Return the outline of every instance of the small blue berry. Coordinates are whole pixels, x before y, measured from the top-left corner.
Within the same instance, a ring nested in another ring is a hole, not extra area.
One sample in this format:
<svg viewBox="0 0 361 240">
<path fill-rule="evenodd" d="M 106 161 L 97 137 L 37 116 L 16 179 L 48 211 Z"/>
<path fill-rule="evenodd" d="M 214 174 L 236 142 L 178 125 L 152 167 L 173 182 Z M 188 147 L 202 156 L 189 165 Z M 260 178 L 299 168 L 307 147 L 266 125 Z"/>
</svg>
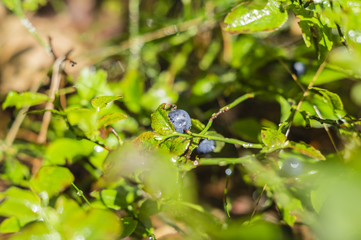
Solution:
<svg viewBox="0 0 361 240">
<path fill-rule="evenodd" d="M 293 64 L 291 69 L 294 74 L 298 77 L 303 76 L 305 74 L 306 70 L 306 65 L 301 62 L 296 62 Z"/>
<path fill-rule="evenodd" d="M 168 113 L 168 116 L 174 127 L 176 132 L 181 133 L 185 133 L 187 129 L 188 130 L 189 130 L 191 126 L 191 119 L 189 115 L 186 111 L 179 109 L 177 110 L 173 110 Z"/>
<path fill-rule="evenodd" d="M 197 150 L 196 148 L 197 153 L 202 154 L 206 154 L 214 151 L 215 149 L 215 142 L 213 140 L 203 139 L 202 139 L 199 144 Z"/>
</svg>

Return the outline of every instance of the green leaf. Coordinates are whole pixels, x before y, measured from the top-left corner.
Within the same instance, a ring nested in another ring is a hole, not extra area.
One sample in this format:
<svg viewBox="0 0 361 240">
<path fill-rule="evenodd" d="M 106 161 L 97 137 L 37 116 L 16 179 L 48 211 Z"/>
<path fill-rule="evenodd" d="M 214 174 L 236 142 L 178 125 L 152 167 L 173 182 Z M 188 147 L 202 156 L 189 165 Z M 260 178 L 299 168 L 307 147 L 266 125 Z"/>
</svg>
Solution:
<svg viewBox="0 0 361 240">
<path fill-rule="evenodd" d="M 10 240 L 28 240 L 32 239 L 41 240 L 48 240 L 50 235 L 51 236 L 55 236 L 60 237 L 57 233 L 53 231 L 53 232 L 50 231 L 48 226 L 42 221 L 37 221 L 39 222 L 34 222 L 27 225 L 19 232 L 11 236 Z"/>
<path fill-rule="evenodd" d="M 78 205 L 74 200 L 62 196 L 57 199 L 56 203 L 57 221 L 53 221 L 52 223 L 55 228 L 62 237 L 61 239 L 78 239 L 76 238 L 93 240 L 102 239 L 118 239 L 122 229 L 120 221 L 116 214 L 111 211 L 107 210 L 92 208 L 88 210 Z"/>
<path fill-rule="evenodd" d="M 20 94 L 14 91 L 12 91 L 8 93 L 6 98 L 3 104 L 2 103 L 2 108 L 5 109 L 8 107 L 12 107 L 14 106 L 18 109 L 19 109 L 26 106 L 32 106 L 49 101 L 50 99 L 47 95 L 39 93 L 29 92 L 24 92 Z"/>
<path fill-rule="evenodd" d="M 141 145 L 144 149 L 148 149 L 149 150 L 155 148 L 158 144 L 161 139 L 161 137 L 157 134 L 155 132 L 149 131 L 141 134 L 136 138 L 132 141 L 137 145 Z M 159 138 L 159 140 L 156 139 Z"/>
<path fill-rule="evenodd" d="M 328 91 L 328 90 L 316 87 L 313 87 L 312 90 L 314 90 L 324 97 L 327 102 L 332 105 L 333 109 L 336 111 L 342 111 L 343 109 L 343 104 L 340 97 L 335 93 Z"/>
<path fill-rule="evenodd" d="M 107 73 L 103 70 L 94 71 L 90 68 L 86 68 L 81 71 L 81 72 L 79 77 L 75 85 L 79 94 L 81 98 L 90 101 L 94 96 L 101 95 L 113 95 L 113 94 L 107 83 L 106 78 L 107 80 Z"/>
<path fill-rule="evenodd" d="M 80 140 L 65 138 L 59 138 L 51 143 L 48 147 L 45 154 L 45 164 L 50 164 L 63 165 L 67 163 L 67 162 L 72 163 L 74 159 L 79 156 L 88 156 L 94 151 L 96 151 L 96 147 L 97 145 L 89 141 L 85 140 Z"/>
<path fill-rule="evenodd" d="M 191 122 L 192 128 L 196 128 L 197 130 L 202 131 L 205 127 L 206 126 L 197 119 L 193 119 L 192 117 Z"/>
<path fill-rule="evenodd" d="M 30 171 L 28 167 L 20 162 L 15 158 L 9 157 L 8 156 L 7 161 L 4 162 L 5 173 L 4 177 L 12 182 L 13 184 L 17 184 L 21 186 L 27 186 L 29 177 L 30 177 Z"/>
<path fill-rule="evenodd" d="M 225 30 L 233 33 L 250 33 L 262 31 L 273 31 L 281 27 L 287 20 L 288 16 L 286 11 L 281 8 L 279 1 L 273 0 L 269 0 L 265 6 L 263 4 L 261 5 L 255 6 L 251 3 L 243 3 L 238 6 L 229 13 L 226 17 L 224 21 L 227 25 L 226 24 Z"/>
<path fill-rule="evenodd" d="M 122 96 L 99 96 L 101 97 L 97 97 L 91 100 L 91 103 L 94 108 L 102 108 L 106 106 L 107 104 L 111 102 L 122 98 Z"/>
<path fill-rule="evenodd" d="M 302 211 L 303 209 L 301 201 L 299 199 L 291 197 L 287 202 L 280 206 L 281 208 L 282 215 L 283 219 L 288 225 L 293 226 L 295 223 L 297 219 L 297 213 Z M 290 197 L 288 196 L 287 196 L 288 198 Z"/>
<path fill-rule="evenodd" d="M 176 131 L 175 130 L 173 125 L 169 119 L 168 115 L 168 111 L 167 111 L 164 109 L 166 105 L 167 104 L 163 103 L 157 109 L 151 116 L 151 126 L 153 130 L 157 133 L 161 135 L 167 135 L 171 134 Z"/>
<path fill-rule="evenodd" d="M 287 139 L 286 136 L 277 130 L 268 128 L 264 128 L 266 129 L 262 129 L 261 133 L 261 137 L 264 144 L 271 150 L 279 149 L 284 147 Z"/>
<path fill-rule="evenodd" d="M 41 211 L 41 208 L 39 200 L 33 192 L 15 187 L 11 187 L 4 192 L 0 193 L 0 199 L 3 200 L 0 205 L 0 216 L 9 217 L 15 217 L 18 219 L 20 226 L 24 226 L 26 224 L 39 218 L 39 211 Z"/>
<path fill-rule="evenodd" d="M 104 127 L 108 126 L 121 120 L 123 120 L 127 118 L 127 115 L 126 115 L 122 113 L 109 113 L 102 117 L 98 120 L 97 127 L 98 129 Z"/>
<path fill-rule="evenodd" d="M 142 96 L 143 94 L 143 89 L 144 85 L 140 76 L 137 70 L 129 70 L 124 77 L 122 81 L 122 88 L 127 90 L 123 92 L 124 98 L 124 103 L 130 111 L 134 112 L 135 113 L 139 113 L 141 109 L 140 105 Z"/>
<path fill-rule="evenodd" d="M 116 202 L 116 200 L 118 193 L 116 190 L 112 189 L 105 189 L 101 191 L 100 196 L 100 197 L 102 201 L 107 207 L 115 210 L 119 210 L 120 208 L 120 207 Z"/>
<path fill-rule="evenodd" d="M 326 158 L 322 155 L 320 151 L 309 145 L 305 143 L 298 143 L 290 141 L 289 140 L 286 147 L 289 148 L 290 148 L 298 152 L 315 159 L 321 160 L 325 160 Z"/>
<path fill-rule="evenodd" d="M 48 194 L 49 198 L 62 191 L 70 185 L 74 181 L 74 177 L 72 173 L 67 168 L 54 166 L 44 166 L 39 170 L 35 176 L 30 180 L 30 184 L 37 193 L 41 193 L 45 191 Z"/>
<path fill-rule="evenodd" d="M 34 110 L 28 111 L 25 113 L 30 114 L 44 114 L 45 112 L 49 112 L 48 111 L 57 116 L 64 117 L 67 115 L 63 112 L 57 111 L 59 110 L 51 109 L 41 109 L 39 110 Z"/>
<path fill-rule="evenodd" d="M 127 237 L 131 235 L 135 230 L 138 224 L 138 221 L 131 217 L 124 217 L 126 218 L 122 218 L 121 220 L 123 224 L 123 231 L 120 237 L 120 239 L 126 238 Z"/>
<path fill-rule="evenodd" d="M 305 43 L 307 47 L 311 47 L 313 45 L 317 54 L 319 59 L 322 60 L 326 57 L 327 53 L 332 49 L 333 44 L 332 33 L 332 29 L 325 23 L 320 19 L 318 14 L 314 11 L 306 10 L 303 8 L 299 9 L 295 9 L 295 14 L 300 20 L 298 23 L 302 31 L 302 35 Z"/>
<path fill-rule="evenodd" d="M 172 137 L 174 138 L 169 138 L 162 142 L 159 147 L 160 149 L 164 149 L 175 155 L 179 156 L 185 153 L 185 152 L 188 148 L 190 144 L 191 139 L 184 137 Z"/>
<path fill-rule="evenodd" d="M 21 226 L 20 225 L 19 220 L 15 217 L 11 217 L 2 221 L 2 222 L 0 226 L 0 233 L 10 233 L 17 232 L 19 231 Z"/>
</svg>

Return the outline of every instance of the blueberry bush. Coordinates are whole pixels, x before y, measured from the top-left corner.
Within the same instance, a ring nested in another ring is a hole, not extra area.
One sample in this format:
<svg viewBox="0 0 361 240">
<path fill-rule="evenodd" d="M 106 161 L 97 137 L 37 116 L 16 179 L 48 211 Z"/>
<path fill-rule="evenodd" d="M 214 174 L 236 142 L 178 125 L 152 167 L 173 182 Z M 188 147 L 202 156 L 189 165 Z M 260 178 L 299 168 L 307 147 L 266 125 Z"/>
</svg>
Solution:
<svg viewBox="0 0 361 240">
<path fill-rule="evenodd" d="M 1 124 L 0 157 L 1 190 L 0 195 L 0 235 L 5 239 L 287 239 L 361 239 L 359 221 L 361 213 L 358 203 L 361 196 L 360 130 L 361 80 L 361 3 L 356 0 L 221 0 L 94 1 L 94 16 L 105 18 L 115 11 L 123 25 L 117 29 L 118 34 L 80 56 L 69 52 L 59 56 L 53 44 L 42 37 L 41 28 L 37 29 L 31 23 L 31 16 L 47 11 L 58 14 L 66 10 L 67 3 L 56 0 L 1 0 L 8 14 L 16 16 L 41 47 L 53 57 L 53 63 L 42 77 L 49 80 L 25 92 L 10 91 L 1 97 L 2 105 L 1 114 L 8 123 Z M 65 67 L 77 69 L 78 74 L 69 74 Z"/>
</svg>

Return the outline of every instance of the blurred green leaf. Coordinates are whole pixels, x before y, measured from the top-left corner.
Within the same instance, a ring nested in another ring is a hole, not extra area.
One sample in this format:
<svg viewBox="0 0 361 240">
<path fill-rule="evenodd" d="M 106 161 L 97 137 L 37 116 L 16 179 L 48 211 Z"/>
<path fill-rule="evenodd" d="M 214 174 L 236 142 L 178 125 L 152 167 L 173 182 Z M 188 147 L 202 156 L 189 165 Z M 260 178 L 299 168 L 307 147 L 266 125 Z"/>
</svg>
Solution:
<svg viewBox="0 0 361 240">
<path fill-rule="evenodd" d="M 304 143 L 297 143 L 290 141 L 289 141 L 286 146 L 289 148 L 291 148 L 296 151 L 312 158 L 320 160 L 325 160 L 326 158 L 324 157 L 320 151 L 309 145 Z"/>
<path fill-rule="evenodd" d="M 141 106 L 150 111 L 155 111 L 158 106 L 162 103 L 164 103 L 173 104 L 177 102 L 178 98 L 178 94 L 175 93 L 173 89 L 172 89 L 168 86 L 163 84 L 159 84 L 157 85 L 153 85 L 146 93 L 142 95 L 141 100 Z"/>
<path fill-rule="evenodd" d="M 10 233 L 17 232 L 19 231 L 21 226 L 20 225 L 19 220 L 15 217 L 11 217 L 2 221 L 0 227 L 0 233 Z"/>
<path fill-rule="evenodd" d="M 185 153 L 189 146 L 191 141 L 189 138 L 183 137 L 175 137 L 173 138 L 169 138 L 167 139 L 163 142 L 159 144 L 159 148 L 162 149 L 164 149 L 175 155 L 179 156 Z"/>
<path fill-rule="evenodd" d="M 142 96 L 144 91 L 143 88 L 144 88 L 144 84 L 138 71 L 136 70 L 129 70 L 126 74 L 122 80 L 121 85 L 122 85 L 122 89 L 126 89 L 127 90 L 123 92 L 124 99 L 124 103 L 130 111 L 134 112 L 135 113 L 139 113 L 141 109 L 141 104 L 140 106 Z"/>
<path fill-rule="evenodd" d="M 159 141 L 155 139 L 158 138 L 161 140 L 161 137 L 154 132 L 150 131 L 148 131 L 141 134 L 136 138 L 132 141 L 137 145 L 141 145 L 144 149 L 153 149 L 157 146 Z"/>
<path fill-rule="evenodd" d="M 287 20 L 288 16 L 287 11 L 281 8 L 279 1 L 273 0 L 268 0 L 264 6 L 263 1 L 257 1 L 262 3 L 257 5 L 253 3 L 242 3 L 230 12 L 226 17 L 224 21 L 227 25 L 226 24 L 225 30 L 233 33 L 250 33 L 262 31 L 273 31 L 281 27 Z"/>
<path fill-rule="evenodd" d="M 30 240 L 34 239 L 41 240 L 48 240 L 50 235 L 54 238 L 60 238 L 59 234 L 55 232 L 52 232 L 44 222 L 34 222 L 30 224 L 29 224 L 18 233 L 11 235 L 10 240 Z"/>
<path fill-rule="evenodd" d="M 97 127 L 99 128 L 108 126 L 121 120 L 123 120 L 127 118 L 127 115 L 120 113 L 111 113 L 102 117 L 98 120 L 98 124 Z"/>
<path fill-rule="evenodd" d="M 94 108 L 102 108 L 106 106 L 109 103 L 113 101 L 118 100 L 122 98 L 122 96 L 99 96 L 101 97 L 97 97 L 91 100 L 91 103 Z"/>
<path fill-rule="evenodd" d="M 119 210 L 120 208 L 120 206 L 116 204 L 116 199 L 118 192 L 116 190 L 112 189 L 105 189 L 101 191 L 100 195 L 101 199 L 105 205 L 106 206 L 109 208 L 116 210 Z"/>
<path fill-rule="evenodd" d="M 340 98 L 337 94 L 331 92 L 325 89 L 314 87 L 311 89 L 314 90 L 320 94 L 325 98 L 328 103 L 328 104 L 332 105 L 333 109 L 336 111 L 342 111 L 343 109 L 343 104 Z"/>
<path fill-rule="evenodd" d="M 255 142 L 258 141 L 258 136 L 262 128 L 262 127 L 261 123 L 257 120 L 253 118 L 244 118 L 238 120 L 234 122 L 231 126 L 235 134 L 236 134 L 246 140 Z"/>
<path fill-rule="evenodd" d="M 6 217 L 15 217 L 18 221 L 21 227 L 28 223 L 36 220 L 40 218 L 39 213 L 41 210 L 40 202 L 37 197 L 34 193 L 27 190 L 18 188 L 13 186 L 9 188 L 4 192 L 0 193 L 0 197 L 3 201 L 0 204 L 0 215 Z"/>
<path fill-rule="evenodd" d="M 30 181 L 32 188 L 38 193 L 46 192 L 49 198 L 57 194 L 62 191 L 66 188 L 70 186 L 70 184 L 74 181 L 74 177 L 72 173 L 67 168 L 54 166 L 43 166 L 33 177 Z"/>
<path fill-rule="evenodd" d="M 106 82 L 107 77 L 107 73 L 103 70 L 94 71 L 92 68 L 84 68 L 80 73 L 80 75 L 75 85 L 77 89 L 77 91 L 80 97 L 85 100 L 84 103 L 88 104 L 90 100 L 95 96 L 113 95 L 113 94 Z"/>
<path fill-rule="evenodd" d="M 14 91 L 10 91 L 7 95 L 6 99 L 5 100 L 2 105 L 2 108 L 5 109 L 8 107 L 12 107 L 14 106 L 18 109 L 19 109 L 26 106 L 32 106 L 49 101 L 50 100 L 48 96 L 44 94 L 31 92 L 26 92 L 20 93 L 20 94 Z"/>
<path fill-rule="evenodd" d="M 123 224 L 123 228 L 124 228 L 122 233 L 120 237 L 122 239 L 127 237 L 132 234 L 135 230 L 138 224 L 138 221 L 131 217 L 124 217 L 126 218 L 122 218 L 121 220 Z"/>
<path fill-rule="evenodd" d="M 27 180 L 29 179 L 30 175 L 30 171 L 28 167 L 16 159 L 11 157 L 8 157 L 6 162 L 5 160 L 4 164 L 5 174 L 1 176 L 3 179 L 7 179 L 11 181 L 12 184 L 16 184 L 22 186 L 28 186 L 28 184 Z"/>
<path fill-rule="evenodd" d="M 63 165 L 67 163 L 72 163 L 75 158 L 79 156 L 89 156 L 92 152 L 96 150 L 97 145 L 89 141 L 85 140 L 78 140 L 66 138 L 59 138 L 51 143 L 47 149 L 45 155 L 45 164 Z"/>
<path fill-rule="evenodd" d="M 153 130 L 157 133 L 161 135 L 168 135 L 174 132 L 175 132 L 174 127 L 169 119 L 168 115 L 168 111 L 165 110 L 166 103 L 162 103 L 157 109 L 151 116 L 151 126 Z"/>
<path fill-rule="evenodd" d="M 61 197 L 56 200 L 57 220 L 53 223 L 58 233 L 61 233 L 62 239 L 73 239 L 78 238 L 95 240 L 100 239 L 108 239 L 113 240 L 117 239 L 122 230 L 122 227 L 119 219 L 116 214 L 108 210 L 104 210 L 93 208 L 86 210 L 78 205 L 74 200 Z"/>
</svg>

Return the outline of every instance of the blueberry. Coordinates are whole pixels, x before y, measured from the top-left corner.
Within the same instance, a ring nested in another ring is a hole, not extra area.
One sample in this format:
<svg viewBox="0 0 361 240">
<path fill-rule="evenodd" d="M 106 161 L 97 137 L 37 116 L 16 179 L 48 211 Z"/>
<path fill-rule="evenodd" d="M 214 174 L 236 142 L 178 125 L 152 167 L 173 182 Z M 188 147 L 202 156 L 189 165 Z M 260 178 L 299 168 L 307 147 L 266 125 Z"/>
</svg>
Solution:
<svg viewBox="0 0 361 240">
<path fill-rule="evenodd" d="M 179 109 L 177 110 L 173 110 L 168 113 L 168 116 L 174 127 L 176 132 L 181 133 L 185 133 L 187 129 L 188 130 L 189 130 L 191 126 L 191 119 L 189 115 L 186 111 Z"/>
<path fill-rule="evenodd" d="M 281 168 L 281 173 L 283 176 L 290 177 L 294 177 L 298 176 L 302 174 L 304 170 L 303 169 L 303 163 L 299 160 L 295 158 L 287 158 L 283 163 L 282 170 Z"/>
<path fill-rule="evenodd" d="M 296 62 L 292 65 L 291 69 L 292 73 L 293 73 L 298 77 L 303 76 L 305 74 L 306 70 L 306 65 L 301 62 Z"/>
<path fill-rule="evenodd" d="M 199 144 L 197 150 L 196 148 L 197 153 L 202 154 L 206 154 L 214 151 L 215 147 L 215 142 L 213 140 L 203 139 L 202 139 Z"/>
</svg>

